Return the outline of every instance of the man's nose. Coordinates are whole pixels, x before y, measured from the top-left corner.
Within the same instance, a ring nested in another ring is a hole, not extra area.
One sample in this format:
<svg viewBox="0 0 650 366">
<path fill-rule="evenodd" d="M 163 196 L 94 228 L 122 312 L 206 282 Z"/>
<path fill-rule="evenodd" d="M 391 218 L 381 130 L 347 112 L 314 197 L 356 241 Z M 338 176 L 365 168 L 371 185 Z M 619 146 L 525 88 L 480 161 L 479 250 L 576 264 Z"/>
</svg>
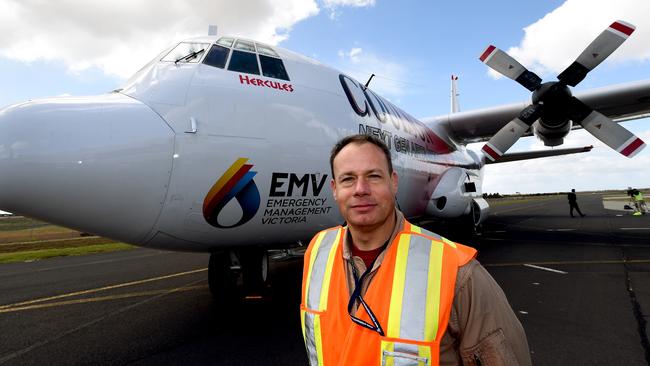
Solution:
<svg viewBox="0 0 650 366">
<path fill-rule="evenodd" d="M 368 180 L 363 177 L 361 177 L 356 181 L 354 189 L 355 187 L 354 191 L 355 195 L 366 195 L 370 193 L 370 186 Z"/>
</svg>

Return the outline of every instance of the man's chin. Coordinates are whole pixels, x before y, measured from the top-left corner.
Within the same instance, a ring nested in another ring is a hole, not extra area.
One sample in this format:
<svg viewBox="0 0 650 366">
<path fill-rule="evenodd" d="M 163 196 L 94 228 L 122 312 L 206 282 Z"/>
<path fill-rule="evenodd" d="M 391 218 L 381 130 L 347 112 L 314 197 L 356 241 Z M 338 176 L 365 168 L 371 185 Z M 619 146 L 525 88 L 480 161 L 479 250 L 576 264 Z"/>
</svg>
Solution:
<svg viewBox="0 0 650 366">
<path fill-rule="evenodd" d="M 373 216 L 364 216 L 356 215 L 350 218 L 349 217 L 348 223 L 352 226 L 359 228 L 368 227 L 374 227 L 381 223 L 383 221 Z"/>
</svg>

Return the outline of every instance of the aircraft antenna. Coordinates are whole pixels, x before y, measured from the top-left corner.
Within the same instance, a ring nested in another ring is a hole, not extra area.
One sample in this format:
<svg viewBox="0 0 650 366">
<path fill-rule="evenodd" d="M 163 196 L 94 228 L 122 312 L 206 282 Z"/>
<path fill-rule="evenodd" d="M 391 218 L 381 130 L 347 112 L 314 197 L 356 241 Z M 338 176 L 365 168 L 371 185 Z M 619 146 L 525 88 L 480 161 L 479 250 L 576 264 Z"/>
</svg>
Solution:
<svg viewBox="0 0 650 366">
<path fill-rule="evenodd" d="M 364 90 L 367 89 L 371 81 L 375 75 L 376 74 L 372 73 L 365 85 L 364 88 Z"/>
<path fill-rule="evenodd" d="M 456 75 L 451 75 L 451 113 L 455 113 L 460 111 L 459 100 L 458 101 L 459 92 L 458 94 L 457 84 L 458 76 Z"/>
</svg>

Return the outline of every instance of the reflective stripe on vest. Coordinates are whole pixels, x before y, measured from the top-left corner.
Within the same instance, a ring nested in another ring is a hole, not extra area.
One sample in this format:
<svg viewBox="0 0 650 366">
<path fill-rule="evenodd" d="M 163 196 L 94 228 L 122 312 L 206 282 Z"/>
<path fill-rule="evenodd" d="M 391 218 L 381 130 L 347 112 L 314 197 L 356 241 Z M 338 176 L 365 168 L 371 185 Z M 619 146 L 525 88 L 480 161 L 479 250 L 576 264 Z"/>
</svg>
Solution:
<svg viewBox="0 0 650 366">
<path fill-rule="evenodd" d="M 383 354 L 367 355 L 372 359 L 383 360 L 381 365 L 400 365 L 405 364 L 429 365 L 436 364 L 439 358 L 439 343 L 446 328 L 454 290 L 455 272 L 453 278 L 443 274 L 443 268 L 451 269 L 467 263 L 477 253 L 473 249 L 459 245 L 404 221 L 404 230 L 395 238 L 388 250 L 393 256 L 386 255 L 383 266 L 393 267 L 391 290 L 385 292 L 388 307 L 387 318 L 381 321 L 386 330 L 386 338 L 382 338 L 378 350 Z M 339 228 L 319 233 L 313 240 L 306 258 L 301 316 L 305 342 L 309 359 L 311 365 L 323 365 L 323 343 L 321 337 L 320 313 L 327 310 L 329 281 L 336 254 L 345 234 L 345 230 Z M 356 342 L 345 334 L 326 334 L 327 339 L 330 343 L 334 339 L 342 345 L 344 340 Z M 448 278 L 443 287 L 443 275 Z M 395 259 L 389 262 L 385 260 L 390 257 Z M 342 286 L 337 283 L 332 286 Z M 328 323 L 323 323 L 326 329 Z"/>
<path fill-rule="evenodd" d="M 329 284 L 332 266 L 339 242 L 342 230 L 338 229 L 319 232 L 316 237 L 309 258 L 309 265 L 307 273 L 307 283 L 303 297 L 302 302 L 309 309 L 321 312 L 325 310 L 327 305 L 329 289 Z M 312 312 L 303 310 L 301 313 L 301 322 L 308 355 L 311 365 L 322 365 L 322 343 L 319 318 Z"/>
<path fill-rule="evenodd" d="M 420 340 L 426 342 L 434 341 L 438 332 L 438 326 L 440 306 L 439 298 L 441 283 L 441 274 L 444 245 L 440 242 L 418 235 L 401 234 L 397 243 L 397 260 L 395 265 L 387 331 L 387 337 L 392 338 Z M 382 351 L 414 355 L 426 360 L 430 359 L 430 347 L 404 343 L 397 344 L 397 350 L 392 342 L 382 342 Z M 428 273 L 427 281 L 422 280 L 421 273 Z"/>
</svg>

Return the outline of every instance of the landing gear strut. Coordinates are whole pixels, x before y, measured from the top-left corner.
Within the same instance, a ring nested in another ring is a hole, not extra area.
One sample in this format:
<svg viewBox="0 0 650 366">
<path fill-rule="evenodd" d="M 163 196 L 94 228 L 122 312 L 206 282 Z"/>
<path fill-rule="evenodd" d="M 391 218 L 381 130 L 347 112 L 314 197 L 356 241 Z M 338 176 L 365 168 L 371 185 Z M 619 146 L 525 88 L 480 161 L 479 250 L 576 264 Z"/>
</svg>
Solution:
<svg viewBox="0 0 650 366">
<path fill-rule="evenodd" d="M 235 304 L 246 297 L 252 297 L 259 298 L 265 295 L 268 283 L 268 255 L 265 249 L 251 248 L 235 251 L 215 252 L 211 254 L 208 269 L 208 279 L 210 291 L 214 298 L 221 304 Z"/>
</svg>

